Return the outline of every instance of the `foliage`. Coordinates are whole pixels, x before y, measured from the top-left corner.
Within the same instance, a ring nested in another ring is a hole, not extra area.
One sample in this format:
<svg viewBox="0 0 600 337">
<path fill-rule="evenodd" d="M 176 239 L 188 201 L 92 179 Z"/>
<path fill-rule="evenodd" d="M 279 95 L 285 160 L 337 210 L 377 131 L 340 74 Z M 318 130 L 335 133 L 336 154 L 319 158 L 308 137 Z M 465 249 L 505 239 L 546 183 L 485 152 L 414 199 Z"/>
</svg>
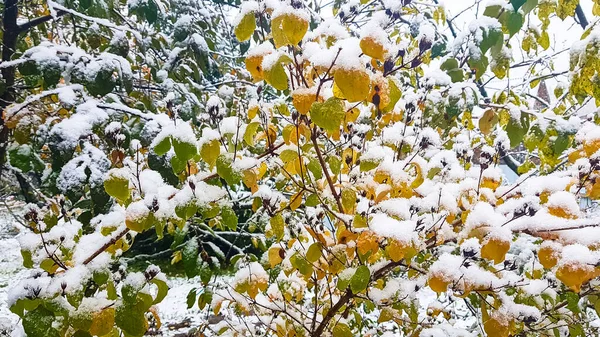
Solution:
<svg viewBox="0 0 600 337">
<path fill-rule="evenodd" d="M 357 1 L 318 8 L 314 2 L 247 1 L 240 4 L 202 1 L 67 1 L 39 1 L 19 15 L 31 17 L 12 59 L 3 59 L 3 78 L 10 71 L 22 90 L 9 83 L 13 103 L 3 111 L 4 130 L 11 129 L 5 165 L 25 179 L 23 188 L 35 189 L 36 204 L 29 204 L 23 222 L 31 231 L 20 238 L 24 263 L 34 273 L 11 290 L 9 302 L 29 336 L 142 336 L 159 317 L 155 306 L 169 292 L 165 277 L 155 265 L 142 272 L 129 272 L 120 255 L 136 244 L 136 234 L 150 231 L 173 238 L 172 264 L 182 264 L 188 277 L 200 276 L 201 284 L 188 295 L 188 305 L 225 316 L 223 322 L 198 326 L 205 335 L 341 336 L 398 334 L 409 336 L 571 336 L 597 334 L 600 231 L 595 213 L 579 206 L 583 199 L 600 199 L 600 121 L 595 113 L 582 113 L 581 107 L 600 98 L 598 78 L 598 31 L 592 24 L 570 51 L 570 82 L 554 91 L 555 102 L 538 109 L 524 91 L 509 86 L 490 95 L 484 80 L 508 78 L 512 70 L 526 65 L 513 62 L 515 50 L 542 61 L 552 48 L 548 31 L 553 21 L 576 16 L 578 1 L 494 1 L 459 35 L 437 1 Z M 499 164 L 514 159 L 525 152 L 517 182 L 504 182 Z M 227 263 L 237 266 L 232 282 L 217 282 L 214 273 Z M 527 83 L 534 89 L 556 74 L 544 70 Z M 239 239 L 265 254 L 250 254 Z M 232 6 L 237 16 L 229 21 Z M 454 36 L 445 36 L 447 25 Z"/>
</svg>

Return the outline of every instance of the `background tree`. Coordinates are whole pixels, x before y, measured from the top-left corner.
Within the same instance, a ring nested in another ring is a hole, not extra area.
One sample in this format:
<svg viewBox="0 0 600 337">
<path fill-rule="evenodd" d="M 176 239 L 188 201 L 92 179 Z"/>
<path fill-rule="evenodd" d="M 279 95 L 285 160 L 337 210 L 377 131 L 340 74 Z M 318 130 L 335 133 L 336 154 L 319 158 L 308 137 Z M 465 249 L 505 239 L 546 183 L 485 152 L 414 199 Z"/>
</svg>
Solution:
<svg viewBox="0 0 600 337">
<path fill-rule="evenodd" d="M 477 16 L 462 32 L 435 1 L 371 1 L 325 4 L 297 1 L 247 1 L 240 4 L 146 1 L 118 2 L 40 2 L 37 7 L 5 3 L 4 13 L 31 18 L 15 28 L 9 19 L 3 27 L 24 45 L 0 64 L 14 79 L 3 77 L 12 96 L 3 116 L 8 168 L 19 176 L 22 191 L 30 201 L 23 222 L 32 232 L 21 237 L 22 255 L 34 274 L 13 288 L 9 302 L 29 336 L 143 335 L 168 289 L 164 276 L 155 265 L 136 273 L 122 264 L 122 256 L 145 231 L 173 237 L 173 264 L 181 263 L 189 277 L 200 275 L 202 285 L 187 300 L 224 317 L 223 322 L 198 326 L 201 333 L 212 335 L 342 336 L 399 334 L 411 336 L 523 335 L 534 336 L 597 334 L 598 221 L 594 212 L 579 205 L 584 198 L 597 200 L 600 136 L 596 113 L 582 108 L 597 98 L 597 32 L 576 1 L 494 1 L 477 11 Z M 563 52 L 551 50 L 550 25 L 575 18 L 586 31 L 570 52 L 570 70 L 556 73 L 551 61 Z M 554 86 L 552 103 L 510 83 L 508 75 L 526 66 L 525 84 L 533 90 L 541 83 L 569 74 L 567 85 Z M 517 182 L 505 182 L 498 164 L 505 158 L 520 158 Z M 214 275 L 227 260 L 237 266 L 234 279 L 223 283 Z M 265 253 L 252 255 L 237 246 L 241 239 Z M 504 89 L 494 91 L 488 83 L 495 79 L 508 81 Z"/>
</svg>

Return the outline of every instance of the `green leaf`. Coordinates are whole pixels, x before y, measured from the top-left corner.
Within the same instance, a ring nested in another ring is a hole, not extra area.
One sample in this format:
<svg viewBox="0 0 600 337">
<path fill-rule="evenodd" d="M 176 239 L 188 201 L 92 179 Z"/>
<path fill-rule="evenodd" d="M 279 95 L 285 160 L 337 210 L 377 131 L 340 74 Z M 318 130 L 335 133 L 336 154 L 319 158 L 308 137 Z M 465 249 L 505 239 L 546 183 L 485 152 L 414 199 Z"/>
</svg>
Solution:
<svg viewBox="0 0 600 337">
<path fill-rule="evenodd" d="M 349 214 L 354 208 L 357 199 L 356 194 L 354 191 L 348 188 L 346 188 L 342 190 L 341 195 L 341 199 L 342 205 L 344 209 L 344 213 Z"/>
<path fill-rule="evenodd" d="M 440 69 L 446 71 L 447 73 L 450 77 L 453 83 L 460 82 L 464 81 L 464 71 L 459 66 L 458 60 L 454 58 L 450 58 L 444 62 L 441 66 Z"/>
<path fill-rule="evenodd" d="M 270 226 L 272 233 L 276 240 L 280 240 L 283 238 L 285 225 L 284 220 L 281 214 L 277 213 L 275 216 L 270 219 Z"/>
<path fill-rule="evenodd" d="M 289 162 L 298 158 L 298 152 L 295 150 L 290 149 L 286 149 L 280 153 L 280 159 L 286 164 Z"/>
<path fill-rule="evenodd" d="M 223 220 L 223 222 L 226 226 L 226 227 L 232 231 L 236 231 L 238 222 L 238 218 L 236 214 L 232 208 L 230 207 L 223 207 L 221 211 L 221 215 Z"/>
<path fill-rule="evenodd" d="M 242 178 L 240 173 L 236 171 L 232 168 L 232 159 L 224 155 L 219 155 L 216 163 L 217 173 L 221 178 L 225 180 L 228 185 L 233 186 L 238 184 Z"/>
<path fill-rule="evenodd" d="M 313 103 L 310 110 L 310 116 L 312 121 L 318 126 L 329 131 L 335 131 L 339 129 L 345 116 L 344 106 L 341 100 L 333 97 L 322 103 L 318 102 Z"/>
<path fill-rule="evenodd" d="M 121 169 L 113 169 L 108 172 L 107 177 L 104 181 L 104 187 L 106 192 L 112 197 L 116 199 L 121 202 L 128 200 L 130 196 L 129 187 L 129 179 L 122 173 Z"/>
<path fill-rule="evenodd" d="M 33 268 L 32 252 L 28 250 L 21 250 L 21 254 L 23 259 L 23 266 L 26 268 Z"/>
<path fill-rule="evenodd" d="M 320 259 L 320 258 L 322 254 L 322 248 L 320 243 L 318 242 L 314 242 L 316 243 L 311 244 L 306 254 L 306 258 L 309 262 L 313 263 Z"/>
<path fill-rule="evenodd" d="M 506 128 L 506 131 L 510 141 L 511 148 L 518 146 L 521 142 L 526 134 L 529 128 L 529 120 L 527 114 L 522 114 L 521 121 L 519 121 L 513 118 L 510 118 Z"/>
<path fill-rule="evenodd" d="M 322 178 L 323 174 L 321 166 L 317 159 L 313 158 L 311 158 L 307 166 L 310 171 L 317 180 Z"/>
<path fill-rule="evenodd" d="M 197 155 L 197 149 L 196 144 L 178 140 L 177 138 L 173 138 L 172 142 L 174 150 L 177 156 L 181 161 L 186 162 L 190 159 Z"/>
<path fill-rule="evenodd" d="M 288 78 L 282 63 L 278 62 L 278 63 L 274 65 L 270 68 L 264 70 L 265 81 L 269 84 L 274 88 L 278 90 L 284 90 L 288 89 Z"/>
<path fill-rule="evenodd" d="M 301 274 L 305 276 L 309 276 L 313 271 L 312 265 L 303 257 L 298 253 L 297 253 L 290 257 L 290 262 L 294 268 L 296 268 Z"/>
<path fill-rule="evenodd" d="M 512 4 L 515 11 L 516 12 L 524 5 L 527 0 L 510 0 L 511 4 Z"/>
<path fill-rule="evenodd" d="M 371 170 L 377 168 L 379 164 L 379 161 L 377 160 L 361 160 L 360 165 L 360 169 L 362 172 L 366 172 Z"/>
<path fill-rule="evenodd" d="M 189 277 L 193 277 L 197 275 L 198 271 L 197 261 L 198 257 L 199 249 L 199 245 L 196 238 L 194 237 L 189 239 L 182 250 L 182 260 L 186 275 Z"/>
<path fill-rule="evenodd" d="M 194 287 L 188 294 L 186 298 L 187 309 L 191 309 L 196 301 L 196 290 Z"/>
<path fill-rule="evenodd" d="M 502 8 L 502 6 L 498 5 L 490 5 L 492 6 L 487 6 L 485 10 L 484 11 L 483 15 L 488 17 L 497 18 L 499 15 Z"/>
<path fill-rule="evenodd" d="M 504 38 L 502 31 L 496 29 L 492 29 L 487 31 L 483 34 L 483 39 L 479 45 L 482 52 L 484 55 L 488 50 L 492 49 L 492 53 L 498 53 L 501 49 Z M 480 59 L 483 63 L 487 62 L 487 58 L 486 60 Z"/>
<path fill-rule="evenodd" d="M 328 163 L 331 170 L 334 175 L 338 175 L 340 173 L 342 164 L 340 157 L 336 156 L 332 156 L 328 158 Z"/>
<path fill-rule="evenodd" d="M 60 337 L 60 333 L 53 327 L 53 324 L 56 319 L 53 313 L 47 309 L 43 306 L 38 306 L 36 309 L 29 311 L 24 315 L 22 324 L 25 332 L 28 336 Z"/>
<path fill-rule="evenodd" d="M 507 22 L 507 28 L 511 37 L 518 32 L 522 27 L 524 23 L 524 18 L 522 14 L 518 12 L 511 12 L 508 17 Z"/>
<path fill-rule="evenodd" d="M 483 75 L 487 69 L 487 68 L 489 64 L 488 58 L 485 56 L 481 55 L 481 57 L 477 59 L 477 58 L 470 57 L 468 63 L 470 67 L 476 71 L 476 79 L 479 80 Z"/>
<path fill-rule="evenodd" d="M 369 283 L 370 279 L 370 271 L 367 266 L 361 265 L 363 266 L 358 267 L 356 271 L 350 280 L 350 287 L 353 293 L 356 294 L 366 289 Z"/>
<path fill-rule="evenodd" d="M 170 161 L 172 168 L 173 172 L 176 174 L 178 174 L 185 170 L 187 162 L 186 161 L 182 161 L 179 157 L 175 156 L 173 156 Z"/>
<path fill-rule="evenodd" d="M 395 83 L 397 82 L 391 78 L 390 77 L 388 81 L 389 85 L 389 96 L 390 102 L 382 111 L 385 113 L 393 110 L 395 106 L 402 96 L 402 93 L 398 87 L 399 86 Z"/>
<path fill-rule="evenodd" d="M 249 123 L 245 130 L 243 138 L 247 145 L 253 146 L 255 142 L 254 140 L 258 129 L 260 125 L 258 122 L 251 122 L 253 123 Z"/>
<path fill-rule="evenodd" d="M 539 1 L 537 0 L 518 0 L 516 1 L 521 1 L 526 3 L 522 6 L 522 11 L 526 14 L 527 14 L 537 7 Z M 516 8 L 515 11 L 517 10 Z"/>
<path fill-rule="evenodd" d="M 152 304 L 156 304 L 161 302 L 166 296 L 168 292 L 169 288 L 166 282 L 164 280 L 154 277 L 151 282 L 157 286 L 158 290 L 155 298 Z"/>
<path fill-rule="evenodd" d="M 44 164 L 40 160 L 34 153 L 31 147 L 26 144 L 24 144 L 13 148 L 8 151 L 9 161 L 12 166 L 19 169 L 24 172 L 29 172 L 34 170 L 39 171 L 43 170 Z"/>
<path fill-rule="evenodd" d="M 556 156 L 560 156 L 570 145 L 570 139 L 568 135 L 563 133 L 558 135 L 558 136 L 554 142 L 554 149 L 553 149 Z"/>
<path fill-rule="evenodd" d="M 238 41 L 242 42 L 247 40 L 251 38 L 256 28 L 255 16 L 253 12 L 247 12 L 243 17 L 235 28 L 234 32 Z"/>
<path fill-rule="evenodd" d="M 124 304 L 117 307 L 115 315 L 115 322 L 118 327 L 129 336 L 134 337 L 140 337 L 144 335 L 148 329 L 148 322 L 145 317 L 145 310 L 141 309 L 143 305 L 140 303 L 135 305 L 130 305 Z"/>
<path fill-rule="evenodd" d="M 305 206 L 310 207 L 314 207 L 318 205 L 320 203 L 317 195 L 313 193 L 306 198 L 305 202 Z"/>
<path fill-rule="evenodd" d="M 350 329 L 347 324 L 341 323 L 337 323 L 333 329 L 333 337 L 353 337 L 354 335 Z"/>
</svg>

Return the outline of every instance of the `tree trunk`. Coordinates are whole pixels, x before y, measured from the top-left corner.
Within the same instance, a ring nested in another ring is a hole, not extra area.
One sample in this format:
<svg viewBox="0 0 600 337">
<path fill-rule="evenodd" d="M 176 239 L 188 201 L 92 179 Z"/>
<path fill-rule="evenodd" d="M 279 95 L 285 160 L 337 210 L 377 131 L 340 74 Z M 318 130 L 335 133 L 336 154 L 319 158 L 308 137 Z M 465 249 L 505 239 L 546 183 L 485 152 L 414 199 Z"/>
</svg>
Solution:
<svg viewBox="0 0 600 337">
<path fill-rule="evenodd" d="M 4 0 L 4 9 L 2 22 L 4 33 L 2 43 L 2 63 L 12 60 L 16 47 L 19 32 L 19 27 L 17 23 L 18 11 L 18 0 Z M 6 153 L 8 142 L 9 129 L 5 126 L 4 115 L 4 111 L 15 99 L 15 91 L 14 87 L 15 81 L 15 66 L 3 67 L 1 71 L 6 88 L 4 92 L 0 97 L 0 111 L 2 111 L 2 118 L 0 118 L 0 176 L 6 160 Z"/>
</svg>

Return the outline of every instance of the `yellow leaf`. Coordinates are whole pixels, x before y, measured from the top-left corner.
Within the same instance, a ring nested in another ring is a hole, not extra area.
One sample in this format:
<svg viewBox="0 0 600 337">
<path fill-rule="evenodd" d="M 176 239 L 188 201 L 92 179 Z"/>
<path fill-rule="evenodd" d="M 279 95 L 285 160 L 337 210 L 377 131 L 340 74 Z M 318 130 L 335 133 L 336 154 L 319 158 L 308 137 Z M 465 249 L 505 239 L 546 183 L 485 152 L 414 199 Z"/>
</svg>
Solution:
<svg viewBox="0 0 600 337">
<path fill-rule="evenodd" d="M 543 246 L 538 252 L 538 256 L 540 263 L 545 267 L 543 268 L 549 269 L 553 268 L 558 262 L 560 256 L 558 251 L 551 246 L 552 245 L 546 245 L 548 246 Z"/>
<path fill-rule="evenodd" d="M 243 175 L 242 180 L 245 185 L 249 188 L 250 188 L 252 193 L 255 193 L 258 189 L 257 179 L 257 175 L 255 171 L 253 169 L 250 169 L 243 171 Z"/>
<path fill-rule="evenodd" d="M 575 292 L 579 292 L 583 284 L 598 276 L 598 272 L 593 266 L 581 263 L 573 263 L 569 264 L 566 264 L 559 267 L 556 273 L 556 277 L 564 284 L 568 287 Z"/>
<path fill-rule="evenodd" d="M 373 255 L 377 253 L 379 249 L 378 238 L 373 232 L 369 231 L 363 231 L 359 236 L 357 242 L 357 247 L 360 254 L 363 255 L 367 254 L 369 251 Z"/>
<path fill-rule="evenodd" d="M 414 189 L 419 187 L 424 181 L 422 170 L 419 164 L 413 162 L 409 164 L 411 165 L 410 166 L 414 167 L 416 172 L 416 177 L 414 181 L 412 182 L 410 187 Z"/>
<path fill-rule="evenodd" d="M 252 76 L 255 82 L 256 82 L 260 81 L 264 79 L 264 75 L 262 66 L 262 62 L 264 57 L 263 55 L 253 55 L 255 56 L 250 56 L 245 59 L 245 62 L 246 68 L 250 73 Z"/>
<path fill-rule="evenodd" d="M 302 40 L 308 29 L 308 22 L 304 17 L 296 15 L 295 13 L 284 13 L 273 18 L 271 22 L 272 24 L 272 30 L 274 43 L 276 48 L 279 48 L 286 45 L 297 45 Z"/>
<path fill-rule="evenodd" d="M 481 250 L 481 254 L 482 258 L 485 258 L 489 260 L 493 260 L 497 264 L 503 262 L 506 254 L 510 248 L 510 242 L 506 240 L 502 240 L 497 238 L 491 238 L 482 246 Z"/>
<path fill-rule="evenodd" d="M 510 333 L 509 322 L 507 318 L 502 319 L 493 317 L 484 322 L 484 329 L 488 337 L 508 337 Z"/>
<path fill-rule="evenodd" d="M 334 83 L 340 91 L 344 98 L 351 102 L 355 102 L 364 101 L 368 96 L 370 92 L 370 77 L 366 70 L 353 68 L 352 69 L 340 68 L 335 71 L 334 76 Z"/>
<path fill-rule="evenodd" d="M 290 200 L 290 204 L 289 205 L 292 211 L 296 210 L 302 203 L 303 190 L 299 192 L 295 194 L 294 194 Z"/>
<path fill-rule="evenodd" d="M 446 281 L 446 279 L 442 276 L 444 275 L 442 275 L 436 274 L 432 275 L 428 278 L 428 284 L 431 290 L 432 290 L 438 294 L 442 293 L 447 291 L 447 288 L 450 282 Z"/>
<path fill-rule="evenodd" d="M 220 145 L 218 140 L 215 139 L 210 141 L 203 144 L 200 152 L 201 158 L 210 166 L 211 170 L 216 164 L 217 159 L 220 154 Z"/>
<path fill-rule="evenodd" d="M 492 129 L 498 122 L 498 117 L 492 109 L 490 109 L 485 111 L 483 115 L 479 120 L 479 128 L 481 132 L 485 135 L 489 134 L 492 130 Z"/>
<path fill-rule="evenodd" d="M 363 53 L 375 59 L 383 60 L 385 52 L 384 45 L 371 36 L 366 36 L 368 37 L 363 37 L 360 41 L 360 46 Z"/>
<path fill-rule="evenodd" d="M 250 12 L 245 14 L 236 26 L 234 32 L 237 39 L 241 42 L 248 40 L 253 34 L 256 27 L 255 16 L 253 12 Z"/>
<path fill-rule="evenodd" d="M 259 106 L 254 104 L 255 105 L 251 105 L 248 110 L 248 119 L 251 120 L 255 118 L 259 110 Z"/>
<path fill-rule="evenodd" d="M 300 114 L 304 115 L 308 114 L 313 103 L 316 101 L 322 102 L 323 100 L 320 94 L 318 101 L 316 95 L 316 90 L 303 88 L 295 89 L 292 95 L 293 105 Z"/>
<path fill-rule="evenodd" d="M 268 252 L 268 258 L 271 268 L 275 267 L 277 265 L 282 261 L 285 256 L 285 251 L 280 247 L 271 247 Z"/>
<path fill-rule="evenodd" d="M 115 308 L 107 308 L 98 312 L 94 312 L 92 315 L 92 323 L 89 329 L 89 334 L 97 336 L 103 336 L 109 333 L 113 329 L 115 318 Z"/>
</svg>

